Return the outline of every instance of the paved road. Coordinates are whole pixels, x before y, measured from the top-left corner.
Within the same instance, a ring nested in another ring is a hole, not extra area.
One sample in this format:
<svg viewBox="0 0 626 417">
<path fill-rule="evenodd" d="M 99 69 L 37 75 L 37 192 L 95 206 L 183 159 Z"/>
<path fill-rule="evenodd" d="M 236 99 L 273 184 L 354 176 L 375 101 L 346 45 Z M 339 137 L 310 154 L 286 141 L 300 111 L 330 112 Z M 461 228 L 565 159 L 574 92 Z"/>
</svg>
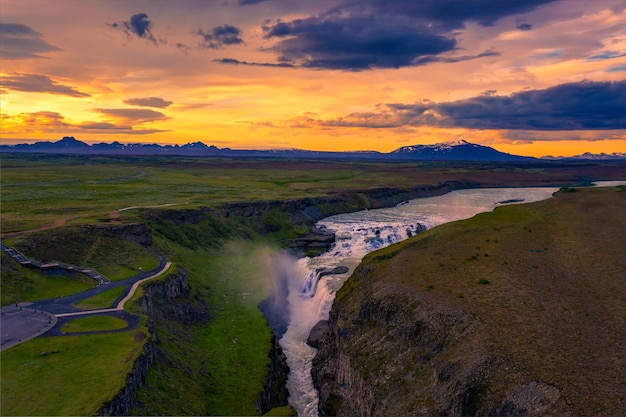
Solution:
<svg viewBox="0 0 626 417">
<path fill-rule="evenodd" d="M 0 308 L 0 320 L 1 324 L 0 331 L 0 350 L 4 350 L 43 334 L 54 327 L 57 323 L 57 318 L 52 314 L 40 310 L 36 310 L 19 306 L 12 305 Z"/>
<path fill-rule="evenodd" d="M 18 306 L 13 305 L 0 308 L 0 351 L 4 350 L 45 333 L 46 336 L 61 335 L 60 329 L 67 322 L 77 317 L 93 314 L 110 315 L 124 319 L 130 325 L 126 328 L 117 331 L 124 331 L 137 326 L 141 321 L 140 317 L 129 314 L 123 310 L 126 302 L 131 299 L 139 285 L 143 282 L 164 274 L 172 264 L 162 259 L 158 268 L 152 271 L 146 272 L 125 280 L 102 285 L 86 291 L 66 297 L 43 300 L 32 303 L 22 303 Z M 128 289 L 113 303 L 111 308 L 98 310 L 81 310 L 71 305 L 108 290 L 120 286 L 124 286 Z"/>
</svg>

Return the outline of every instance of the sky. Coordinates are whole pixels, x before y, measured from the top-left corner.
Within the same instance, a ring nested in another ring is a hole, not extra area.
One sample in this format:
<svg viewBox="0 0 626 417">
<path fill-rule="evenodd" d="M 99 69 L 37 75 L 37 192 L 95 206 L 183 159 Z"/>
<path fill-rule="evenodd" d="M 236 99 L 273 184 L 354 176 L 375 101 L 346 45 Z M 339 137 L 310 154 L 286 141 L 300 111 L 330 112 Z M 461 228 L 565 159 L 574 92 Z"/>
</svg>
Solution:
<svg viewBox="0 0 626 417">
<path fill-rule="evenodd" d="M 0 0 L 0 142 L 59 140 L 68 135 L 89 143 L 104 142 L 178 144 L 201 141 L 209 145 L 239 149 L 293 148 L 330 151 L 376 150 L 387 153 L 402 146 L 464 140 L 514 154 L 534 156 L 571 156 L 585 152 L 600 153 L 626 152 L 626 0 L 175 0 Z"/>
</svg>

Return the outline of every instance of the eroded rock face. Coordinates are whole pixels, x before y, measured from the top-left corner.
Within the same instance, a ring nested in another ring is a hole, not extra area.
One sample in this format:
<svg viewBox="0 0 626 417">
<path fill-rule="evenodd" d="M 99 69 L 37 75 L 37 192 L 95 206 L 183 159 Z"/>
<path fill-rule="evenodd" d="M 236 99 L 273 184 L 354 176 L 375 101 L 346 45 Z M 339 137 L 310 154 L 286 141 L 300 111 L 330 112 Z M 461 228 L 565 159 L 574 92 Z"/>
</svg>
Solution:
<svg viewBox="0 0 626 417">
<path fill-rule="evenodd" d="M 110 416 L 129 415 L 133 408 L 146 409 L 137 396 L 137 392 L 145 383 L 147 373 L 160 354 L 157 341 L 157 335 L 154 326 L 149 324 L 150 340 L 145 343 L 141 354 L 135 361 L 131 372 L 127 377 L 125 385 L 112 400 L 106 402 L 98 412 L 99 416 Z M 159 297 L 170 300 L 180 297 L 185 297 L 189 295 L 189 289 L 186 271 L 181 269 L 172 274 L 163 281 L 152 283 L 144 288 L 144 295 L 141 300 L 142 312 L 149 315 L 153 314 L 153 301 L 155 297 Z"/>
<path fill-rule="evenodd" d="M 515 417 L 542 415 L 561 399 L 557 388 L 538 381 L 525 382 L 506 357 L 495 351 L 493 340 L 484 336 L 484 324 L 475 317 L 453 306 L 406 289 L 396 288 L 378 292 L 363 283 L 365 287 L 353 292 L 334 305 L 328 322 L 319 322 L 311 332 L 309 343 L 319 349 L 313 364 L 313 379 L 320 396 L 319 414 L 326 416 L 395 416 L 400 415 L 464 417 L 468 416 Z"/>
</svg>

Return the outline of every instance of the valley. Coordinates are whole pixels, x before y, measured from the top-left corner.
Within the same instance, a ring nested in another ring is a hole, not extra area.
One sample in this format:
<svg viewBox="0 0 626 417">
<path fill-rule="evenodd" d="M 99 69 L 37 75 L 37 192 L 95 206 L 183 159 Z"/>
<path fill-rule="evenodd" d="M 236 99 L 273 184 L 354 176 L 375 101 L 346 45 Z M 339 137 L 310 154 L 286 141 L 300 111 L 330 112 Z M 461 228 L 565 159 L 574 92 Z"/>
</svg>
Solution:
<svg viewBox="0 0 626 417">
<path fill-rule="evenodd" d="M 278 253 L 291 249 L 301 254 L 310 250 L 294 245 L 298 238 L 309 234 L 317 221 L 334 214 L 392 206 L 409 199 L 444 194 L 455 189 L 500 186 L 568 186 L 588 184 L 592 180 L 626 179 L 623 162 L 474 163 L 338 161 L 167 157 L 124 157 L 3 154 L 2 197 L 2 241 L 34 259 L 54 259 L 106 271 L 107 278 L 119 278 L 164 255 L 178 267 L 176 276 L 184 276 L 188 290 L 172 290 L 179 287 L 159 279 L 159 290 L 140 287 L 135 298 L 127 303 L 127 311 L 143 315 L 142 326 L 130 337 L 100 335 L 117 340 L 122 357 L 133 359 L 114 366 L 109 360 L 94 365 L 112 367 L 111 386 L 106 401 L 84 397 L 85 403 L 63 413 L 96 413 L 120 408 L 108 407 L 130 380 L 137 381 L 132 395 L 127 394 L 123 409 L 135 415 L 157 414 L 250 415 L 286 405 L 284 371 L 272 332 L 258 304 L 272 294 L 270 260 Z M 70 351 L 91 339 L 87 336 L 41 337 L 2 352 L 2 414 L 12 414 L 12 404 L 23 404 L 27 390 L 10 391 L 4 383 L 29 361 L 60 361 L 66 365 L 45 378 L 62 378 L 84 383 L 76 374 L 78 364 L 61 355 L 39 356 L 42 350 Z M 16 285 L 36 293 L 40 283 L 54 278 L 16 267 L 2 255 L 2 304 L 15 302 Z M 70 214 L 74 219 L 56 228 L 36 230 Z M 106 357 L 106 343 L 98 343 L 99 348 L 84 356 Z M 66 395 L 77 387 L 68 386 L 55 394 Z M 114 231 L 118 228 L 138 227 L 137 232 Z M 19 414 L 35 414 L 42 411 L 20 409 Z M 133 370 L 133 363 L 149 364 Z M 351 280 L 344 287 L 347 292 L 353 285 Z M 68 293 L 80 290 L 67 286 Z M 84 408 L 87 402 L 97 408 Z"/>
</svg>

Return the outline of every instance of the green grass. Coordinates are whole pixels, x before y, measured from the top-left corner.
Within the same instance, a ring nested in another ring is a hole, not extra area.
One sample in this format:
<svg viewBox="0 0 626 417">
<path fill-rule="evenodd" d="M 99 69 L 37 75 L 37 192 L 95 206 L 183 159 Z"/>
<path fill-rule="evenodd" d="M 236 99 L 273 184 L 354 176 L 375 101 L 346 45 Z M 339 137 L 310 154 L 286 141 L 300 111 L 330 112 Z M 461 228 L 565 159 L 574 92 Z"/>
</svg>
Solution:
<svg viewBox="0 0 626 417">
<path fill-rule="evenodd" d="M 39 415 L 43 416 L 94 415 L 102 404 L 113 397 L 124 386 L 126 375 L 132 367 L 133 361 L 141 350 L 145 336 L 145 328 L 127 332 L 82 336 L 40 337 L 9 349 L 0 354 L 2 364 L 1 373 L 2 386 L 0 411 L 2 415 Z"/>
<path fill-rule="evenodd" d="M 274 408 L 267 412 L 264 416 L 285 416 L 283 417 L 290 416 L 297 416 L 297 414 L 295 410 L 292 406 L 288 405 L 287 406 L 279 407 Z"/>
<path fill-rule="evenodd" d="M 159 325 L 158 329 L 161 346 L 168 352 L 169 366 L 165 367 L 156 366 L 148 372 L 147 384 L 140 392 L 140 399 L 156 407 L 153 411 L 160 414 L 243 415 L 254 415 L 256 411 L 256 402 L 263 387 L 268 367 L 268 353 L 271 346 L 271 334 L 264 317 L 256 305 L 269 293 L 268 271 L 272 250 L 250 242 L 230 242 L 220 249 L 194 251 L 168 242 L 159 242 L 166 245 L 177 263 L 185 265 L 190 285 L 197 296 L 208 301 L 213 307 L 211 321 L 197 325 L 170 320 Z"/>
<path fill-rule="evenodd" d="M 88 316 L 75 319 L 68 322 L 61 329 L 62 333 L 71 333 L 103 331 L 123 329 L 129 325 L 126 321 L 119 318 L 108 316 L 95 315 L 93 316 Z"/>
<path fill-rule="evenodd" d="M 102 309 L 106 308 L 113 307 L 113 302 L 125 291 L 126 287 L 116 287 L 86 299 L 74 304 L 75 307 L 85 310 L 91 310 Z"/>
<path fill-rule="evenodd" d="M 421 184 L 436 184 L 442 181 L 482 181 L 484 185 L 519 185 L 580 182 L 582 177 L 591 177 L 594 167 L 580 166 L 576 173 L 560 173 L 558 164 L 547 165 L 539 169 L 535 166 L 488 165 L 472 163 L 324 161 L 280 159 L 234 159 L 179 157 L 112 157 L 11 154 L 3 153 L 0 194 L 3 210 L 0 227 L 4 233 L 32 229 L 62 219 L 72 219 L 70 223 L 80 223 L 82 218 L 91 221 L 106 218 L 110 211 L 130 207 L 145 207 L 172 204 L 171 208 L 214 207 L 223 203 L 266 200 L 278 200 L 322 196 L 348 190 L 363 190 L 384 187 L 414 187 Z M 122 218 L 135 219 L 140 215 L 136 209 L 121 212 Z M 610 166 L 617 174 L 620 167 Z"/>
<path fill-rule="evenodd" d="M 114 234 L 101 227 L 93 226 L 71 226 L 62 228 L 36 232 L 8 240 L 6 244 L 14 247 L 28 257 L 35 260 L 54 260 L 87 268 L 94 269 L 112 281 L 117 281 L 132 277 L 144 271 L 152 270 L 159 265 L 159 257 L 149 250 L 135 243 Z"/>
<path fill-rule="evenodd" d="M 3 252 L 2 255 L 2 271 L 0 283 L 0 293 L 2 306 L 17 302 L 19 293 L 19 301 L 35 301 L 45 299 L 65 296 L 78 293 L 97 286 L 95 281 L 81 274 L 70 276 L 65 275 L 49 276 L 35 270 L 25 268 L 19 265 Z"/>
</svg>

